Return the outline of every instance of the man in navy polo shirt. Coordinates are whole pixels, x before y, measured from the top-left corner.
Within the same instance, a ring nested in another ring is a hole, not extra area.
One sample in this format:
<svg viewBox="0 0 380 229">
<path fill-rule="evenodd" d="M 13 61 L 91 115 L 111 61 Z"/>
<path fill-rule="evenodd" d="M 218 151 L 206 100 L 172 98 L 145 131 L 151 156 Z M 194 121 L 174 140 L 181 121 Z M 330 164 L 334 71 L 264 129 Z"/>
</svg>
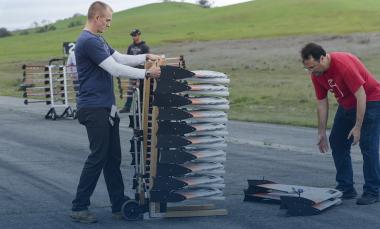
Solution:
<svg viewBox="0 0 380 229">
<path fill-rule="evenodd" d="M 160 57 L 151 54 L 131 56 L 121 54 L 112 48 L 99 34 L 103 33 L 106 28 L 110 26 L 112 19 L 112 10 L 110 6 L 100 1 L 93 2 L 88 11 L 88 15 L 87 24 L 77 40 L 75 52 L 79 82 L 79 94 L 77 99 L 78 115 L 79 122 L 85 126 L 87 131 L 91 152 L 84 165 L 80 178 L 75 199 L 73 201 L 71 217 L 74 221 L 85 223 L 93 223 L 97 221 L 95 215 L 89 212 L 90 198 L 96 186 L 99 177 L 102 170 L 106 183 L 109 196 L 112 206 L 112 212 L 115 217 L 120 217 L 121 206 L 129 198 L 124 195 L 124 186 L 120 169 L 121 159 L 121 151 L 119 133 L 119 118 L 116 111 L 113 81 L 112 76 L 121 77 L 125 77 L 133 79 L 142 79 L 151 77 L 155 78 L 160 76 L 160 68 L 154 67 L 148 70 L 133 68 L 133 66 L 144 64 L 146 60 L 155 60 Z"/>
<path fill-rule="evenodd" d="M 141 38 L 141 32 L 139 29 L 135 29 L 131 31 L 130 35 L 132 36 L 133 42 L 128 48 L 126 54 L 131 55 L 133 55 L 146 54 L 150 52 L 150 49 L 148 45 Z M 132 97 L 134 88 L 138 87 L 140 90 L 141 95 L 143 92 L 143 86 L 144 81 L 142 80 L 128 80 L 128 87 L 127 92 L 126 101 L 123 108 L 118 112 L 121 113 L 129 113 L 131 108 L 132 101 Z M 144 68 L 144 66 L 139 66 L 136 68 Z"/>
</svg>

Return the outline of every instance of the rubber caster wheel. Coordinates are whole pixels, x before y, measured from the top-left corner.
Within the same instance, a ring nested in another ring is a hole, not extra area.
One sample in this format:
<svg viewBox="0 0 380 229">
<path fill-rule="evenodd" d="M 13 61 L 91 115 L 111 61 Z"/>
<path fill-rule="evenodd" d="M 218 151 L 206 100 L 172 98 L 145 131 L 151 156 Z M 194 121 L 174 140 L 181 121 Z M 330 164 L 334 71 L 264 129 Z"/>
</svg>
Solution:
<svg viewBox="0 0 380 229">
<path fill-rule="evenodd" d="M 57 118 L 57 114 L 54 112 L 51 113 L 51 118 L 52 120 L 56 120 Z"/>
<path fill-rule="evenodd" d="M 78 111 L 74 110 L 72 112 L 72 117 L 73 119 L 77 119 L 77 112 Z"/>
<path fill-rule="evenodd" d="M 127 221 L 134 221 L 142 219 L 143 217 L 141 210 L 141 208 L 138 202 L 134 200 L 128 200 L 122 205 L 121 210 L 124 217 Z"/>
</svg>

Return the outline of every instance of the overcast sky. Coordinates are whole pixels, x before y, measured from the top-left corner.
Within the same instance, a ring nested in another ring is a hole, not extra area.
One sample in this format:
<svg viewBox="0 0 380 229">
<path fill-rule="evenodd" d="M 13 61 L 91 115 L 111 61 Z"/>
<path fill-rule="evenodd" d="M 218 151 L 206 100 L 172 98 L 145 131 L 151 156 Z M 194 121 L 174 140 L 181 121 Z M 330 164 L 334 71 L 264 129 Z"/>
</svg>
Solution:
<svg viewBox="0 0 380 229">
<path fill-rule="evenodd" d="M 94 0 L 0 0 L 0 28 L 4 27 L 10 30 L 26 28 L 30 27 L 34 21 L 39 23 L 43 20 L 47 20 L 53 22 L 58 19 L 70 17 L 76 13 L 86 14 L 89 6 Z M 102 0 L 110 5 L 115 12 L 138 6 L 151 3 L 164 2 L 161 0 Z M 221 6 L 239 3 L 248 1 L 246 0 L 210 0 L 214 3 L 213 6 Z M 183 0 L 186 2 L 194 3 L 198 0 Z"/>
</svg>

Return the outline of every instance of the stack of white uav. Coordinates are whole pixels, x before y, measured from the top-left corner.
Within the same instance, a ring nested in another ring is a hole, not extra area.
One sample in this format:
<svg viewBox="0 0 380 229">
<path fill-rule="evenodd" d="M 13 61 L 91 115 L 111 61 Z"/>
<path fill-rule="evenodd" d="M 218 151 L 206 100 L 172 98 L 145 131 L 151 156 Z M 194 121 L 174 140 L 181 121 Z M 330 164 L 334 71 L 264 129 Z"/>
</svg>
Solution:
<svg viewBox="0 0 380 229">
<path fill-rule="evenodd" d="M 158 115 L 157 146 L 159 153 L 157 172 L 153 188 L 150 193 L 153 201 L 162 202 L 175 202 L 193 198 L 223 199 L 224 180 L 223 176 L 225 171 L 223 164 L 226 159 L 226 154 L 223 150 L 226 146 L 224 138 L 227 134 L 226 126 L 227 118 L 226 112 L 229 108 L 227 97 L 229 89 L 224 85 L 229 83 L 228 77 L 222 73 L 210 71 L 194 71 L 190 74 L 169 74 L 174 70 L 168 69 L 158 81 L 154 96 L 153 105 L 158 107 Z"/>
<path fill-rule="evenodd" d="M 142 141 L 142 154 L 136 154 L 134 162 L 144 161 L 143 170 L 137 171 L 135 187 L 140 187 L 142 181 L 146 186 L 138 191 L 136 195 L 140 205 L 149 202 L 149 207 L 145 210 L 150 212 L 150 217 L 175 217 L 221 215 L 227 214 L 226 209 L 214 209 L 213 205 L 198 205 L 169 207 L 169 203 L 194 200 L 224 200 L 223 191 L 225 187 L 224 178 L 225 171 L 224 164 L 226 160 L 225 144 L 225 138 L 228 133 L 226 127 L 229 104 L 228 98 L 229 94 L 228 85 L 230 80 L 226 74 L 213 71 L 189 71 L 183 68 L 167 65 L 161 65 L 161 77 L 156 80 L 145 80 L 144 85 L 144 90 L 141 127 L 142 131 L 135 130 L 135 138 Z M 124 206 L 124 213 L 128 219 L 128 206 Z M 138 141 L 133 145 L 140 145 Z"/>
</svg>

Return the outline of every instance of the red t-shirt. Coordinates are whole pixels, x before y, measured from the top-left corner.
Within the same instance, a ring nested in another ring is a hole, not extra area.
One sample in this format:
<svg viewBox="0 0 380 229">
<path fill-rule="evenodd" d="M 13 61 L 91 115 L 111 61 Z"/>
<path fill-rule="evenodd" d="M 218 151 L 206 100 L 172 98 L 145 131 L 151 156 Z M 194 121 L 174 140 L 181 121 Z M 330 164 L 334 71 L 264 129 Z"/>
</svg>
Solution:
<svg viewBox="0 0 380 229">
<path fill-rule="evenodd" d="M 357 57 L 349 53 L 341 52 L 330 52 L 331 61 L 330 66 L 321 76 L 310 75 L 315 89 L 317 99 L 320 100 L 326 98 L 328 91 L 333 92 L 338 102 L 343 108 L 347 109 L 356 108 L 356 100 L 354 93 L 363 85 L 366 95 L 366 101 L 380 101 L 380 84 Z"/>
</svg>

